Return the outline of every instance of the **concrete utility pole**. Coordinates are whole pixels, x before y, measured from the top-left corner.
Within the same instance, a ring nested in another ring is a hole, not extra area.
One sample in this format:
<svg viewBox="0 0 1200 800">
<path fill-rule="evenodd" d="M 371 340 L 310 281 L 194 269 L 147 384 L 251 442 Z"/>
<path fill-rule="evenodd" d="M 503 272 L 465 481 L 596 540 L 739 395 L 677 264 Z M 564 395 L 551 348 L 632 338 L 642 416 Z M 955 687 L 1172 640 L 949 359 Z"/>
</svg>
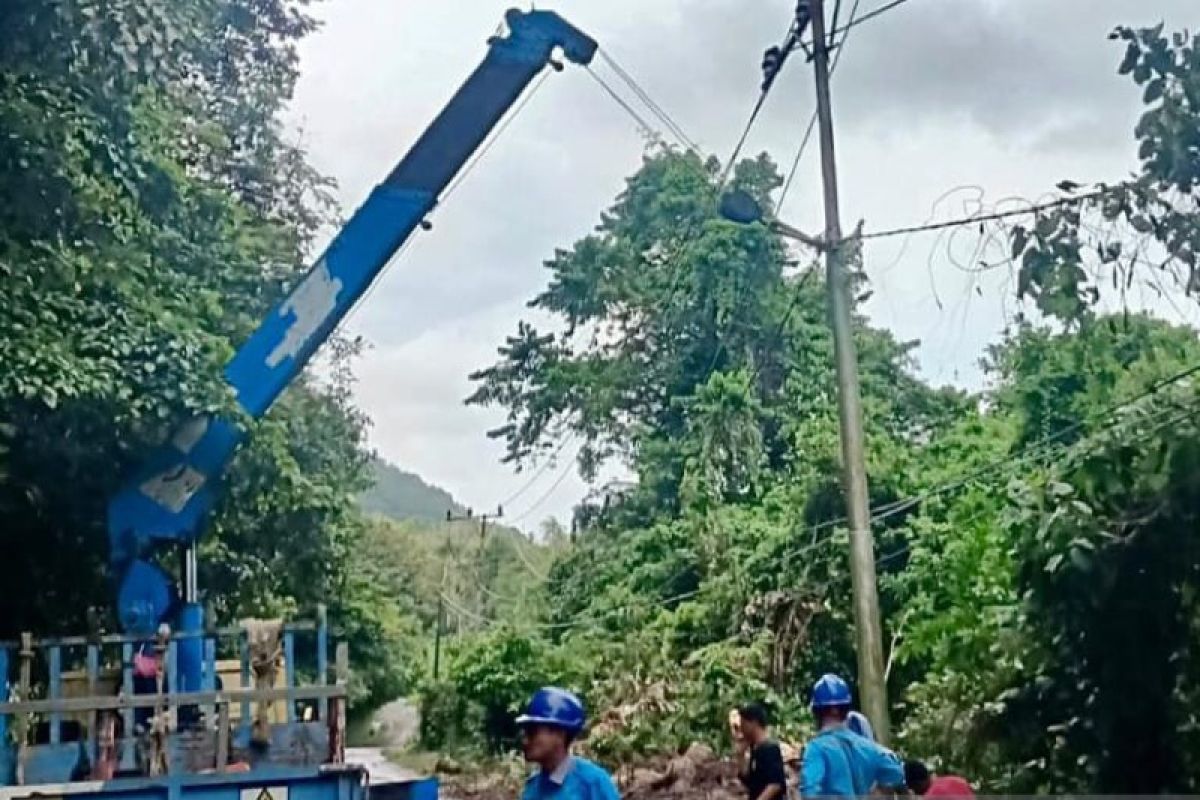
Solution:
<svg viewBox="0 0 1200 800">
<path fill-rule="evenodd" d="M 503 507 L 498 505 L 495 514 L 484 513 L 476 516 L 471 508 L 467 509 L 465 515 L 455 515 L 452 510 L 447 510 L 445 518 L 447 523 L 452 523 L 462 521 L 479 521 L 479 545 L 477 553 L 478 563 L 476 569 L 476 576 L 482 584 L 482 577 L 480 570 L 483 564 L 484 549 L 489 520 L 493 521 L 503 518 Z M 488 599 L 486 587 L 481 585 L 479 595 L 479 611 L 485 618 L 490 615 L 490 600 Z"/>
<path fill-rule="evenodd" d="M 890 736 L 890 730 L 874 552 L 864 451 L 863 419 L 856 352 L 851 325 L 852 303 L 840 219 L 829 76 L 829 52 L 823 0 L 810 0 L 819 141 L 821 150 L 830 323 L 833 333 L 838 391 L 844 491 L 846 495 L 850 534 L 850 559 L 857 638 L 857 656 L 861 707 L 871 721 L 879 741 L 886 744 Z"/>
</svg>

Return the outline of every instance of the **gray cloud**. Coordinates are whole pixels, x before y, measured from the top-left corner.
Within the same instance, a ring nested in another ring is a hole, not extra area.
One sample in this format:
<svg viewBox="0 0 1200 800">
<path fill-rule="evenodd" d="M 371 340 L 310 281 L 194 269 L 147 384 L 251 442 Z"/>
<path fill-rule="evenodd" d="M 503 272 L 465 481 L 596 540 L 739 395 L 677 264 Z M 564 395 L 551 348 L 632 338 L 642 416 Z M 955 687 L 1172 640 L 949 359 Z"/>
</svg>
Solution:
<svg viewBox="0 0 1200 800">
<path fill-rule="evenodd" d="M 1044 131 L 1089 125 L 1098 132 L 1126 128 L 1139 99 L 1131 83 L 1115 74 L 1123 49 L 1106 38 L 1117 24 L 1147 25 L 1162 20 L 1181 28 L 1200 19 L 1195 3 L 1185 0 L 1134 3 L 1128 0 L 969 2 L 965 0 L 913 0 L 886 17 L 865 24 L 851 35 L 852 58 L 848 58 L 839 85 L 846 121 L 855 124 L 871 122 L 878 126 L 930 124 L 930 119 L 961 115 L 994 135 L 1036 139 Z"/>
<path fill-rule="evenodd" d="M 1011 195 L 1038 196 L 1064 176 L 1082 180 L 1119 177 L 1134 164 L 1129 132 L 1138 112 L 1138 96 L 1114 70 L 1121 51 L 1105 37 L 1118 22 L 1144 24 L 1163 18 L 1174 28 L 1196 23 L 1196 0 L 914 0 L 854 30 L 834 82 L 844 214 L 878 229 L 962 212 L 962 195 L 933 207 L 950 186 L 979 185 L 989 200 Z M 377 345 L 363 361 L 358 397 L 376 422 L 371 438 L 384 454 L 483 508 L 526 482 L 498 463 L 501 447 L 483 436 L 502 416 L 494 410 L 463 408 L 468 372 L 493 360 L 495 347 L 528 311 L 524 304 L 545 282 L 542 260 L 589 231 L 639 162 L 642 143 L 628 118 L 579 69 L 554 75 L 454 197 L 434 215 L 434 225 L 390 269 L 349 326 Z M 511 0 L 332 0 L 317 8 L 327 26 L 305 45 L 293 119 L 319 168 L 338 179 L 344 207 L 352 210 L 423 129 L 482 56 L 485 41 Z M 563 0 L 553 5 L 596 37 L 705 148 L 724 157 L 738 135 L 757 91 L 761 51 L 781 36 L 794 3 L 790 0 Z M 923 340 L 918 357 L 929 378 L 976 386 L 983 380 L 974 362 L 1015 310 L 1006 275 L 976 276 L 957 268 L 930 238 L 875 243 L 865 254 L 875 291 L 866 311 L 902 338 Z M 811 110 L 811 75 L 800 57 L 790 63 L 750 140 L 749 151 L 765 149 L 787 163 Z M 784 212 L 810 230 L 820 227 L 815 148 L 810 149 Z M 530 515 L 565 514 L 585 489 L 570 478 Z M 544 493 L 559 474 L 555 468 L 514 505 L 514 513 Z M 883 0 L 861 0 L 864 11 Z"/>
</svg>

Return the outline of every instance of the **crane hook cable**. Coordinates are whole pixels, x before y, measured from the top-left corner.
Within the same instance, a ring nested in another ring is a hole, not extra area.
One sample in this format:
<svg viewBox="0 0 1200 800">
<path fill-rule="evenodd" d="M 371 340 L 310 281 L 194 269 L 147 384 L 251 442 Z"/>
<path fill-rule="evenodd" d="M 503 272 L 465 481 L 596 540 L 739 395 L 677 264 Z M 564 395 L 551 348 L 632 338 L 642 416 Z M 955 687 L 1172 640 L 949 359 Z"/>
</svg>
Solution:
<svg viewBox="0 0 1200 800">
<path fill-rule="evenodd" d="M 617 62 L 614 56 L 602 48 L 598 54 L 626 84 L 652 113 L 659 119 L 680 143 L 688 150 L 699 152 L 700 148 L 696 143 L 665 109 L 651 97 L 647 91 L 636 81 L 628 71 Z"/>
<path fill-rule="evenodd" d="M 589 65 L 586 70 L 589 75 L 605 92 L 615 102 L 632 118 L 643 134 L 653 141 L 664 141 L 662 133 L 655 128 L 643 117 L 608 83 L 593 69 Z"/>
</svg>

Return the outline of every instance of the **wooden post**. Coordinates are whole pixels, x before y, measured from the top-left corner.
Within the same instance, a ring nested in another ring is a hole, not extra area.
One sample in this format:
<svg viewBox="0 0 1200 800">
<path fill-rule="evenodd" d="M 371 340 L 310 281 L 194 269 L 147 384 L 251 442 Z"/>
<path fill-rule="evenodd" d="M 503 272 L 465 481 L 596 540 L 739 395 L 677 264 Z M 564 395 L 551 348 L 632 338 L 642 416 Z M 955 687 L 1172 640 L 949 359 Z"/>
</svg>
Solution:
<svg viewBox="0 0 1200 800">
<path fill-rule="evenodd" d="M 124 735 L 121 747 L 120 765 L 123 770 L 132 770 L 135 766 L 135 716 L 133 708 L 126 708 L 121 711 Z M 124 642 L 122 646 L 122 663 L 121 694 L 130 698 L 134 696 L 133 675 L 133 655 L 134 651 L 132 642 Z"/>
<path fill-rule="evenodd" d="M 252 688 L 248 633 L 243 630 L 240 635 L 239 641 L 240 673 L 240 689 Z M 241 703 L 240 708 L 239 728 L 242 736 L 248 741 L 251 727 L 251 703 L 247 700 Z"/>
<path fill-rule="evenodd" d="M 0 755 L 0 779 L 0 783 L 5 783 L 9 780 L 8 769 L 11 765 L 7 744 L 9 740 L 9 732 L 10 718 L 8 714 L 0 714 L 0 743 L 4 748 Z M 0 646 L 0 699 L 7 703 L 11 698 L 9 688 L 9 662 L 10 656 L 8 648 Z"/>
<path fill-rule="evenodd" d="M 62 691 L 62 656 L 61 647 L 57 645 L 52 645 L 48 652 L 49 678 L 48 697 L 52 700 L 60 699 Z M 62 714 L 53 711 L 50 715 L 50 727 L 49 736 L 50 744 L 55 745 L 61 743 L 61 728 Z"/>
<path fill-rule="evenodd" d="M 216 667 L 216 653 L 217 643 L 214 634 L 204 636 L 204 659 L 205 665 L 202 686 L 205 691 L 215 691 L 217 682 Z M 210 720 L 217 716 L 219 712 L 215 704 L 208 711 Z"/>
<path fill-rule="evenodd" d="M 161 709 L 166 712 L 167 722 L 170 730 L 178 730 L 178 705 L 168 702 L 167 694 L 182 692 L 180 674 L 178 649 L 178 641 L 173 638 L 167 643 L 164 671 L 166 682 L 160 680 L 158 686 L 163 702 Z"/>
<path fill-rule="evenodd" d="M 328 621 L 327 608 L 323 603 L 317 606 L 317 685 L 324 686 L 328 684 Z M 329 719 L 329 702 L 323 699 L 318 702 L 319 718 L 327 723 Z"/>
<path fill-rule="evenodd" d="M 96 697 L 98 692 L 100 649 L 98 644 L 92 643 L 87 646 L 86 663 L 88 693 L 89 697 Z M 100 755 L 99 742 L 99 713 L 93 709 L 88 715 L 89 756 L 93 765 L 97 763 Z"/>
<path fill-rule="evenodd" d="M 34 656 L 32 640 L 32 634 L 24 631 L 21 636 L 19 700 L 25 701 L 30 699 L 31 689 L 31 677 L 32 661 Z M 28 742 L 28 717 L 20 717 L 17 724 L 17 749 L 16 754 L 17 760 L 15 778 L 17 785 L 23 785 L 25 778 L 24 771 L 26 750 Z"/>
<path fill-rule="evenodd" d="M 217 704 L 217 740 L 215 768 L 219 771 L 223 771 L 229 763 L 229 746 L 230 730 L 229 707 L 228 701 L 224 701 Z"/>
<path fill-rule="evenodd" d="M 346 697 L 343 695 L 333 700 L 330 724 L 330 761 L 337 764 L 344 763 L 345 755 Z M 345 687 L 348 683 L 349 677 L 349 662 L 348 645 L 344 642 L 339 642 L 336 647 L 335 664 L 337 686 Z"/>
</svg>

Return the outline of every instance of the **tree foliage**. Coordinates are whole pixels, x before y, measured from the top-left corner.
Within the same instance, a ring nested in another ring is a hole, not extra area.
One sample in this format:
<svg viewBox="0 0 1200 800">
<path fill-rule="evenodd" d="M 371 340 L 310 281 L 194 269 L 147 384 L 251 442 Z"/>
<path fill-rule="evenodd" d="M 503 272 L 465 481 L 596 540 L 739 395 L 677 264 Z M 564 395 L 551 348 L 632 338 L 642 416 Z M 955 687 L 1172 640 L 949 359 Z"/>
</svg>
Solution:
<svg viewBox="0 0 1200 800">
<path fill-rule="evenodd" d="M 983 356 L 990 387 L 976 396 L 930 387 L 914 376 L 908 347 L 856 317 L 890 693 L 900 751 L 963 774 L 993 792 L 1189 792 L 1197 786 L 1197 634 L 1196 463 L 1200 439 L 1194 425 L 1200 342 L 1195 331 L 1131 313 L 1105 315 L 1096 308 L 1107 268 L 1123 283 L 1157 246 L 1169 265 L 1192 266 L 1197 226 L 1196 40 L 1160 28 L 1114 34 L 1128 49 L 1121 69 L 1142 86 L 1148 109 L 1137 130 L 1143 172 L 1127 183 L 1093 190 L 1062 184 L 1078 196 L 1012 233 L 1021 295 L 1035 301 L 1048 325 L 1021 322 Z M 705 739 L 719 744 L 728 708 L 749 699 L 767 699 L 788 736 L 804 733 L 806 688 L 821 671 L 854 672 L 832 357 L 819 272 L 795 269 L 788 248 L 762 225 L 738 227 L 714 216 L 714 167 L 688 154 L 652 151 L 593 233 L 548 260 L 549 285 L 530 305 L 559 319 L 551 333 L 520 322 L 467 401 L 504 407 L 509 422 L 497 431 L 517 465 L 537 460 L 568 431 L 583 440 L 579 466 L 588 475 L 606 458 L 620 459 L 638 478 L 635 487 L 578 510 L 576 539 L 550 570 L 544 611 L 519 634 L 528 650 L 561 659 L 594 705 L 591 751 L 616 761 Z M 772 164 L 762 158 L 738 165 L 737 181 L 763 201 L 779 183 Z M 479 683 L 514 669 L 481 658 L 463 672 Z"/>
<path fill-rule="evenodd" d="M 127 0 L 123 2 L 14 0 L 0 7 L 0 278 L 0 433 L 4 460 L 0 475 L 0 540 L 5 548 L 0 632 L 80 633 L 93 606 L 109 621 L 112 587 L 106 568 L 104 505 L 124 477 L 182 420 L 197 413 L 235 413 L 221 374 L 225 362 L 304 266 L 318 225 L 333 211 L 326 183 L 282 135 L 278 114 L 290 97 L 297 74 L 296 43 L 316 25 L 293 0 Z M 311 613 L 318 603 L 329 603 L 334 623 L 355 637 L 368 695 L 391 695 L 412 677 L 395 652 L 405 625 L 348 569 L 364 526 L 354 498 L 368 486 L 364 419 L 350 403 L 348 370 L 356 345 L 343 342 L 333 348 L 333 381 L 299 380 L 263 421 L 250 425 L 252 436 L 228 472 L 224 496 L 202 548 L 201 583 L 220 618 Z"/>
<path fill-rule="evenodd" d="M 1180 288 L 1193 295 L 1200 291 L 1200 223 L 1196 222 L 1200 205 L 1200 37 L 1182 31 L 1167 35 L 1162 24 L 1148 29 L 1117 28 L 1110 37 L 1127 47 L 1118 72 L 1131 78 L 1140 89 L 1146 108 L 1135 129 L 1140 171 L 1127 181 L 1085 189 L 1069 181 L 1059 184 L 1078 199 L 1038 216 L 1032 225 L 1016 226 L 1012 231 L 1012 258 L 1019 258 L 1018 295 L 1034 299 L 1041 311 L 1049 316 L 1070 321 L 1089 314 L 1110 282 L 1114 291 L 1127 290 L 1137 279 L 1161 293 Z"/>
</svg>

